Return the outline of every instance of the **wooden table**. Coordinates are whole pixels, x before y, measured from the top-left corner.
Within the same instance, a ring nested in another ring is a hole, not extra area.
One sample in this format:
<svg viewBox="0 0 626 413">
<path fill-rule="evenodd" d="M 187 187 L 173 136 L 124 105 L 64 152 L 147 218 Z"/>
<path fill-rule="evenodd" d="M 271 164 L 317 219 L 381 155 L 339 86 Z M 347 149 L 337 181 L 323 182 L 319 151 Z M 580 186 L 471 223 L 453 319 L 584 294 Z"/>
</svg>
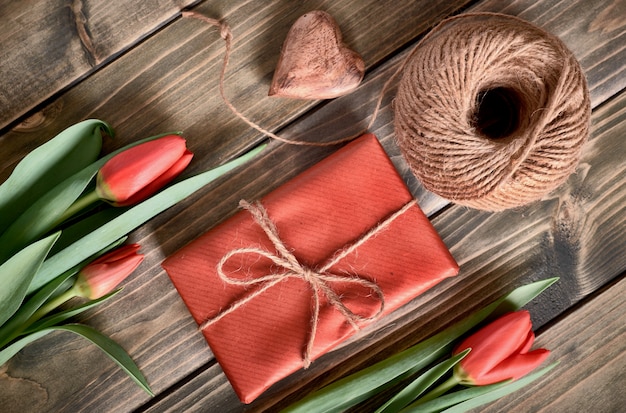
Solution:
<svg viewBox="0 0 626 413">
<path fill-rule="evenodd" d="M 276 411 L 321 386 L 414 344 L 517 286 L 538 279 L 559 276 L 561 281 L 529 306 L 538 335 L 538 345 L 552 349 L 550 360 L 560 360 L 559 366 L 539 382 L 489 406 L 485 411 L 618 412 L 626 407 L 626 306 L 624 302 L 626 258 L 626 6 L 624 0 L 410 1 L 221 1 L 164 0 L 18 1 L 0 1 L 0 121 L 1 181 L 25 154 L 70 125 L 86 118 L 106 119 L 117 130 L 117 137 L 105 143 L 105 152 L 137 139 L 172 130 L 183 130 L 195 157 L 187 176 L 217 165 L 268 139 L 231 114 L 218 95 L 218 80 L 225 45 L 214 28 L 195 20 L 180 18 L 183 7 L 229 22 L 235 41 L 225 91 L 239 110 L 262 126 L 294 140 L 305 135 L 331 140 L 357 131 L 365 125 L 383 84 L 414 45 L 432 26 L 447 16 L 470 11 L 501 12 L 528 20 L 560 37 L 576 55 L 587 75 L 593 109 L 591 134 L 578 169 L 566 183 L 538 203 L 499 213 L 486 213 L 451 204 L 425 191 L 409 172 L 394 141 L 391 103 L 395 90 L 389 90 L 373 129 L 460 265 L 460 275 L 447 280 L 313 364 L 275 385 L 251 405 L 241 405 L 160 263 L 166 257 L 236 211 L 238 199 L 256 199 L 338 149 L 302 147 L 275 142 L 255 161 L 205 188 L 133 232 L 130 240 L 140 243 L 147 259 L 125 283 L 122 294 L 78 319 L 113 337 L 137 361 L 157 395 L 151 399 L 92 344 L 68 334 L 54 333 L 30 345 L 0 369 L 0 410 L 4 412 L 119 412 L 196 411 L 203 412 Z M 358 90 L 344 97 L 324 102 L 291 100 L 266 97 L 285 33 L 299 16 L 314 9 L 324 9 L 337 19 L 347 43 L 363 55 L 368 73 Z"/>
</svg>

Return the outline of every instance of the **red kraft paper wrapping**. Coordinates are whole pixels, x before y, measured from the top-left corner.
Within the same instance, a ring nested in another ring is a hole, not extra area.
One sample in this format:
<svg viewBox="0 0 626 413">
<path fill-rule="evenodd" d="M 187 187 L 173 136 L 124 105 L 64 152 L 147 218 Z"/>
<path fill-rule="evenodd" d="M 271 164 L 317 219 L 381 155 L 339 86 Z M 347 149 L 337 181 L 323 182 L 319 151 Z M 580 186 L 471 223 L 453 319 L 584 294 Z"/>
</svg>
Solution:
<svg viewBox="0 0 626 413">
<path fill-rule="evenodd" d="M 367 133 L 264 197 L 261 201 L 285 245 L 302 264 L 310 268 L 320 267 L 336 253 L 362 237 L 372 228 L 410 203 L 409 208 L 329 269 L 333 274 L 364 278 L 377 284 L 384 293 L 384 315 L 403 305 L 443 279 L 457 274 L 458 266 L 427 218 L 417 205 L 375 136 Z M 288 277 L 204 329 L 203 333 L 213 352 L 240 399 L 249 404 L 270 386 L 303 366 L 303 354 L 311 333 L 313 290 L 303 279 Z M 277 249 L 248 211 L 241 211 L 186 246 L 164 261 L 163 265 L 194 318 L 199 325 L 255 291 L 261 285 L 245 287 L 225 283 L 216 273 L 216 266 L 225 254 L 239 248 L 261 248 L 275 254 Z M 327 352 L 355 332 L 344 316 L 321 295 L 319 319 L 311 353 L 312 360 Z M 349 309 L 362 316 L 372 316 L 379 310 L 381 302 L 371 289 L 351 283 L 332 282 L 332 287 Z M 240 254 L 231 258 L 224 268 L 232 277 L 248 279 L 282 271 L 267 259 L 254 254 Z"/>
</svg>

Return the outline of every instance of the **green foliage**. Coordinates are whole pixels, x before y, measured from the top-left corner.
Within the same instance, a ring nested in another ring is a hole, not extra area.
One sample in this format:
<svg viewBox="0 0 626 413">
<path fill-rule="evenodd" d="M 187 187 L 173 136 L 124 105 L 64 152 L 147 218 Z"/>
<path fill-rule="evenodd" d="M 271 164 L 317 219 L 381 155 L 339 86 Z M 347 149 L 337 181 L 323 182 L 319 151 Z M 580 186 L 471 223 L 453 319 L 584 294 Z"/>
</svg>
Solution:
<svg viewBox="0 0 626 413">
<path fill-rule="evenodd" d="M 450 354 L 456 340 L 471 329 L 491 316 L 496 317 L 508 312 L 516 310 L 522 307 L 559 279 L 551 278 L 520 287 L 477 312 L 426 340 L 410 348 L 327 386 L 311 394 L 285 409 L 284 412 L 340 412 L 357 404 L 373 396 L 418 372 L 440 359 Z"/>
<path fill-rule="evenodd" d="M 65 284 L 71 277 L 77 273 L 78 269 L 75 268 L 58 277 L 42 288 L 35 294 L 20 306 L 18 310 L 0 327 L 0 348 L 6 345 L 22 331 L 27 326 L 26 324 L 33 314 L 47 301 L 54 295 L 58 295 L 63 291 L 68 289 L 71 285 Z"/>
<path fill-rule="evenodd" d="M 442 362 L 434 366 L 414 380 L 386 403 L 377 410 L 376 413 L 394 413 L 398 412 L 420 396 L 437 381 L 457 364 L 469 353 L 470 348 L 453 357 Z"/>
<path fill-rule="evenodd" d="M 64 220 L 67 211 L 79 198 L 102 166 L 110 159 L 117 154 L 139 144 L 162 137 L 164 135 L 157 135 L 133 143 L 119 149 L 95 161 L 91 162 L 82 169 L 53 186 L 49 187 L 47 191 L 29 205 L 23 206 L 23 210 L 0 236 L 0 244 L 2 248 L 0 252 L 0 263 L 25 246 L 53 229 Z M 52 168 L 51 175 L 64 175 L 65 164 L 61 163 Z"/>
<path fill-rule="evenodd" d="M 546 367 L 533 372 L 524 377 L 514 381 L 507 381 L 485 386 L 472 387 L 449 394 L 425 403 L 407 407 L 401 413 L 434 413 L 438 412 L 453 413 L 462 413 L 489 403 L 516 391 L 538 379 L 553 369 L 559 363 L 557 362 Z"/>
<path fill-rule="evenodd" d="M 123 348 L 113 340 L 94 329 L 85 325 L 77 324 L 68 324 L 49 328 L 49 330 L 69 331 L 79 335 L 93 343 L 104 352 L 124 370 L 142 389 L 152 396 L 154 395 L 147 381 L 133 360 Z"/>
<path fill-rule="evenodd" d="M 84 325 L 76 324 L 68 324 L 66 325 L 54 326 L 43 329 L 28 335 L 14 342 L 0 351 L 0 365 L 5 363 L 27 345 L 54 331 L 68 331 L 78 335 L 92 342 L 104 352 L 113 360 L 143 389 L 149 394 L 153 395 L 151 390 L 147 381 L 135 363 L 130 357 L 126 351 L 113 340 L 92 328 Z"/>
<path fill-rule="evenodd" d="M 4 232 L 23 212 L 52 188 L 67 178 L 94 162 L 99 155 L 102 144 L 102 131 L 112 136 L 113 132 L 108 124 L 99 120 L 92 119 L 78 123 L 66 129 L 49 141 L 29 153 L 15 168 L 10 176 L 0 187 L 0 233 Z"/>
<path fill-rule="evenodd" d="M 83 312 L 94 307 L 118 294 L 122 289 L 118 289 L 97 299 L 89 301 L 78 306 L 62 311 L 57 312 L 39 320 L 24 331 L 24 334 L 28 334 L 47 328 L 51 326 L 58 325 Z"/>
<path fill-rule="evenodd" d="M 27 293 L 30 284 L 57 238 L 60 234 L 56 233 L 32 244 L 20 251 L 0 266 L 0 296 L 0 325 L 4 324 L 19 308 L 23 301 Z"/>
<path fill-rule="evenodd" d="M 227 172 L 242 164 L 263 150 L 265 144 L 226 164 L 175 184 L 141 203 L 129 208 L 105 208 L 95 212 L 91 208 L 91 202 L 104 204 L 92 193 L 94 177 L 106 162 L 118 153 L 145 142 L 176 133 L 166 133 L 135 142 L 105 156 L 98 158 L 102 145 L 102 133 L 113 136 L 113 131 L 107 123 L 97 120 L 88 120 L 72 126 L 28 154 L 15 168 L 10 176 L 0 187 L 0 366 L 6 362 L 28 344 L 54 331 L 69 331 L 91 341 L 116 362 L 143 390 L 152 395 L 147 381 L 126 351 L 112 340 L 90 327 L 78 324 L 65 324 L 73 317 L 118 294 L 119 289 L 97 299 L 59 311 L 58 307 L 77 295 L 74 281 L 78 272 L 96 258 L 117 247 L 125 241 L 129 232 Z"/>
<path fill-rule="evenodd" d="M 227 172 L 243 164 L 263 150 L 265 146 L 263 145 L 223 165 L 182 181 L 165 189 L 159 193 L 127 210 L 123 213 L 100 227 L 79 239 L 61 251 L 46 260 L 30 286 L 29 292 L 34 291 L 57 276 L 100 250 L 107 245 L 135 229 L 153 217 L 169 208 Z"/>
</svg>

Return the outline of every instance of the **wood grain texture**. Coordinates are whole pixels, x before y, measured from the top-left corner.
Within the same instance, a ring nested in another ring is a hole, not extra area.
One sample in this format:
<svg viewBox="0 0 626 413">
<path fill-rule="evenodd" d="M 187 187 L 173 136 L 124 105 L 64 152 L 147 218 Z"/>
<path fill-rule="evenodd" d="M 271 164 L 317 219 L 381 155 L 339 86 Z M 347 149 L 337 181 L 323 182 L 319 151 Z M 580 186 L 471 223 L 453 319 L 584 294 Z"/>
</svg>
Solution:
<svg viewBox="0 0 626 413">
<path fill-rule="evenodd" d="M 3 60 L 0 71 L 3 81 L 0 87 L 0 130 L 55 94 L 93 72 L 119 54 L 127 50 L 179 14 L 182 8 L 193 5 L 198 0 L 145 0 L 133 2 L 117 1 L 64 0 L 42 1 L 31 0 L 16 2 L 2 0 L 0 4 L 0 40 Z"/>
<path fill-rule="evenodd" d="M 223 54 L 223 41 L 208 27 L 196 22 L 178 20 L 69 90 L 37 116 L 38 121 L 15 129 L 0 137 L 3 152 L 2 179 L 6 178 L 21 157 L 65 127 L 81 119 L 92 117 L 105 119 L 115 125 L 119 136 L 106 142 L 106 151 L 148 135 L 170 130 L 184 129 L 197 161 L 188 174 L 207 169 L 233 156 L 261 139 L 226 110 L 217 96 L 217 80 Z M 146 258 L 140 269 L 126 282 L 123 294 L 81 319 L 112 337 L 128 350 L 144 372 L 156 392 L 162 392 L 211 361 L 211 354 L 178 295 L 159 265 L 166 256 L 234 211 L 238 199 L 246 194 L 253 197 L 286 179 L 297 170 L 319 161 L 327 152 L 308 153 L 283 146 L 280 153 L 272 155 L 250 175 L 217 184 L 157 218 L 133 233 L 132 240 L 142 243 Z M 0 386 L 0 401 L 16 410 L 60 411 L 131 410 L 149 399 L 116 366 L 89 344 L 68 335 L 53 334 L 33 345 L 0 369 L 2 381 L 20 384 L 22 393 L 37 396 L 17 398 L 8 386 Z M 315 102 L 278 102 L 264 96 L 263 105 L 254 100 L 265 95 L 282 40 L 291 23 L 304 11 L 304 6 L 294 7 L 292 2 L 284 1 L 259 6 L 259 2 L 209 5 L 199 10 L 210 15 L 226 16 L 239 39 L 234 48 L 226 91 L 246 109 L 278 128 L 312 106 Z M 334 2 L 329 11 L 343 24 L 345 41 L 355 45 L 372 64 L 390 54 L 406 40 L 417 35 L 463 3 L 451 3 L 423 10 L 405 6 L 381 22 L 381 30 L 397 33 L 396 39 L 381 46 L 376 39 L 377 32 L 356 31 L 353 24 L 374 26 L 387 5 L 373 0 L 365 11 L 352 18 L 351 2 Z M 399 24 L 397 16 L 415 16 L 415 20 L 405 20 Z M 323 3 L 309 3 L 306 7 L 321 7 Z M 50 380 L 63 375 L 65 380 Z"/>
<path fill-rule="evenodd" d="M 22 155 L 71 124 L 88 117 L 103 118 L 115 126 L 118 136 L 116 140 L 108 143 L 107 150 L 144 136 L 171 130 L 184 130 L 197 159 L 203 159 L 192 172 L 196 172 L 239 153 L 262 138 L 227 110 L 219 98 L 218 83 L 225 44 L 215 30 L 202 22 L 179 19 L 154 35 L 143 43 L 71 89 L 24 123 L 0 137 L 0 142 L 6 155 L 0 179 L 4 179 Z M 300 101 L 268 97 L 267 92 L 284 38 L 291 25 L 301 14 L 313 9 L 324 8 L 335 17 L 342 28 L 344 41 L 362 55 L 367 67 L 371 67 L 454 10 L 464 5 L 467 0 L 460 0 L 424 9 L 411 4 L 390 8 L 385 2 L 370 1 L 360 4 L 361 12 L 354 13 L 348 0 L 327 5 L 322 0 L 300 4 L 284 1 L 272 2 L 259 7 L 259 1 L 208 3 L 193 10 L 209 15 L 223 17 L 231 26 L 235 40 L 229 69 L 226 78 L 226 94 L 245 115 L 270 130 L 277 130 L 317 104 L 313 101 Z M 376 27 L 376 30 L 361 30 L 362 27 Z"/>
<path fill-rule="evenodd" d="M 484 305 L 517 286 L 537 279 L 560 276 L 561 281 L 543 294 L 543 298 L 529 304 L 535 327 L 540 327 L 626 270 L 626 259 L 622 250 L 626 242 L 625 224 L 626 220 L 626 188 L 623 184 L 625 173 L 621 154 L 626 152 L 626 145 L 622 138 L 626 132 L 626 92 L 594 112 L 592 138 L 586 148 L 581 171 L 551 196 L 530 206 L 499 213 L 489 213 L 453 206 L 438 214 L 432 221 L 461 266 L 459 277 L 447 280 L 404 307 L 369 328 L 337 350 L 318 360 L 306 371 L 301 371 L 276 385 L 250 406 L 239 405 L 232 389 L 227 387 L 195 389 L 213 381 L 216 368 L 201 373 L 181 389 L 163 400 L 147 405 L 148 411 L 168 411 L 172 403 L 190 409 L 210 408 L 219 401 L 230 407 L 226 411 L 265 410 L 272 411 L 298 399 L 311 390 L 383 358 L 420 341 L 467 313 Z M 573 203 L 572 194 L 585 194 L 584 200 L 579 199 L 577 217 L 563 211 L 563 205 Z M 563 234 L 574 233 L 582 216 L 586 216 L 584 226 L 595 230 L 576 232 L 585 236 L 564 238 Z M 368 410 L 380 401 L 375 400 L 359 409 Z M 187 399 L 187 394 L 194 394 L 193 398 Z"/>
<path fill-rule="evenodd" d="M 539 331 L 534 348 L 547 348 L 551 350 L 551 354 L 545 365 L 559 360 L 557 368 L 543 379 L 509 396 L 475 410 L 477 412 L 559 412 L 592 411 L 611 413 L 619 411 L 626 401 L 623 391 L 624 379 L 620 373 L 626 352 L 624 337 L 626 329 L 620 316 L 625 311 L 623 297 L 626 281 L 623 277 L 607 289 L 602 290 L 575 309 Z M 182 411 L 242 411 L 245 409 L 225 408 L 236 403 L 224 403 L 224 396 L 232 392 L 217 366 L 213 366 L 200 374 L 175 394 L 147 407 L 145 412 Z M 361 405 L 357 411 L 370 411 L 382 401 L 376 403 Z M 192 398 L 194 403 L 187 403 Z"/>
<path fill-rule="evenodd" d="M 590 83 L 594 108 L 594 138 L 588 145 L 580 171 L 565 186 L 540 204 L 502 214 L 483 214 L 452 206 L 440 212 L 433 221 L 463 267 L 462 275 L 439 286 L 337 350 L 317 361 L 309 371 L 298 373 L 273 388 L 248 409 L 270 409 L 293 401 L 312 389 L 418 341 L 516 285 L 556 273 L 564 276 L 558 290 L 532 311 L 540 326 L 624 270 L 624 196 L 623 172 L 625 97 L 621 95 L 605 102 L 624 88 L 623 77 L 603 74 L 622 73 L 625 57 L 622 19 L 605 29 L 589 31 L 588 26 L 613 2 L 606 1 L 589 8 L 584 0 L 568 4 L 531 0 L 511 4 L 485 3 L 491 11 L 519 12 L 533 21 L 553 23 L 567 10 L 576 24 L 558 24 L 550 31 L 562 37 L 580 59 L 597 49 L 583 64 Z M 255 199 L 331 153 L 335 148 L 304 148 L 272 143 L 263 157 L 212 185 L 133 232 L 132 240 L 141 243 L 147 256 L 141 267 L 125 284 L 125 290 L 113 300 L 80 319 L 112 336 L 131 353 L 160 397 L 150 400 L 109 360 L 86 342 L 63 333 L 53 334 L 33 344 L 0 369 L 0 406 L 11 406 L 9 411 L 169 411 L 194 410 L 241 411 L 245 409 L 236 399 L 175 289 L 159 266 L 161 260 L 234 212 L 239 198 Z M 208 15 L 226 17 L 236 38 L 225 91 L 242 112 L 264 126 L 294 138 L 334 139 L 363 126 L 383 85 L 405 55 L 396 51 L 465 2 L 367 2 L 358 6 L 347 0 L 339 2 L 307 2 L 306 6 L 282 0 L 259 7 L 259 2 L 207 2 L 196 9 Z M 196 156 L 190 174 L 212 167 L 264 139 L 225 109 L 216 92 L 224 44 L 212 29 L 200 23 L 178 19 L 65 92 L 26 122 L 0 136 L 0 180 L 6 178 L 21 156 L 70 124 L 91 116 L 105 119 L 115 126 L 119 137 L 106 143 L 107 151 L 150 134 L 183 129 Z M 297 16 L 316 7 L 329 11 L 341 25 L 345 42 L 361 53 L 370 72 L 354 94 L 314 107 L 318 102 L 301 102 L 267 98 L 266 93 L 284 36 Z M 399 169 L 406 168 L 393 141 L 390 90 L 374 129 Z M 405 175 L 424 208 L 432 214 L 446 204 L 424 192 L 416 181 Z"/>
</svg>

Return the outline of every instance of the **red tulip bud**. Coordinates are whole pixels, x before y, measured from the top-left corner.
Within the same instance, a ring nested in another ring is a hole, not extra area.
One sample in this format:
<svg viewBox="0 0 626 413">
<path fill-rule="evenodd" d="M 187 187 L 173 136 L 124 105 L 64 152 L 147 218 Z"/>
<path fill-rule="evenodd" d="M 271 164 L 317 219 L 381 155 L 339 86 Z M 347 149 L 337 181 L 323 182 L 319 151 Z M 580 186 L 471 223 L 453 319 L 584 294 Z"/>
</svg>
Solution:
<svg viewBox="0 0 626 413">
<path fill-rule="evenodd" d="M 464 340 L 453 353 L 457 354 L 471 347 L 470 353 L 455 366 L 455 374 L 461 384 L 470 385 L 486 385 L 510 379 L 516 380 L 524 376 L 536 368 L 548 357 L 550 351 L 543 349 L 529 351 L 534 341 L 534 336 L 529 311 L 517 311 L 506 315 L 496 320 Z"/>
<path fill-rule="evenodd" d="M 96 299 L 102 297 L 110 292 L 129 275 L 136 269 L 143 259 L 143 255 L 136 253 L 140 247 L 138 244 L 133 244 L 124 246 L 101 257 L 84 267 L 79 273 L 74 286 L 75 294 L 90 299 Z"/>
<path fill-rule="evenodd" d="M 141 201 L 149 197 L 181 173 L 190 162 L 193 155 L 186 147 L 185 139 L 177 135 L 170 135 L 138 145 L 122 152 L 110 159 L 98 172 L 96 191 L 100 198 L 107 201 L 116 206 L 127 206 Z"/>
</svg>

